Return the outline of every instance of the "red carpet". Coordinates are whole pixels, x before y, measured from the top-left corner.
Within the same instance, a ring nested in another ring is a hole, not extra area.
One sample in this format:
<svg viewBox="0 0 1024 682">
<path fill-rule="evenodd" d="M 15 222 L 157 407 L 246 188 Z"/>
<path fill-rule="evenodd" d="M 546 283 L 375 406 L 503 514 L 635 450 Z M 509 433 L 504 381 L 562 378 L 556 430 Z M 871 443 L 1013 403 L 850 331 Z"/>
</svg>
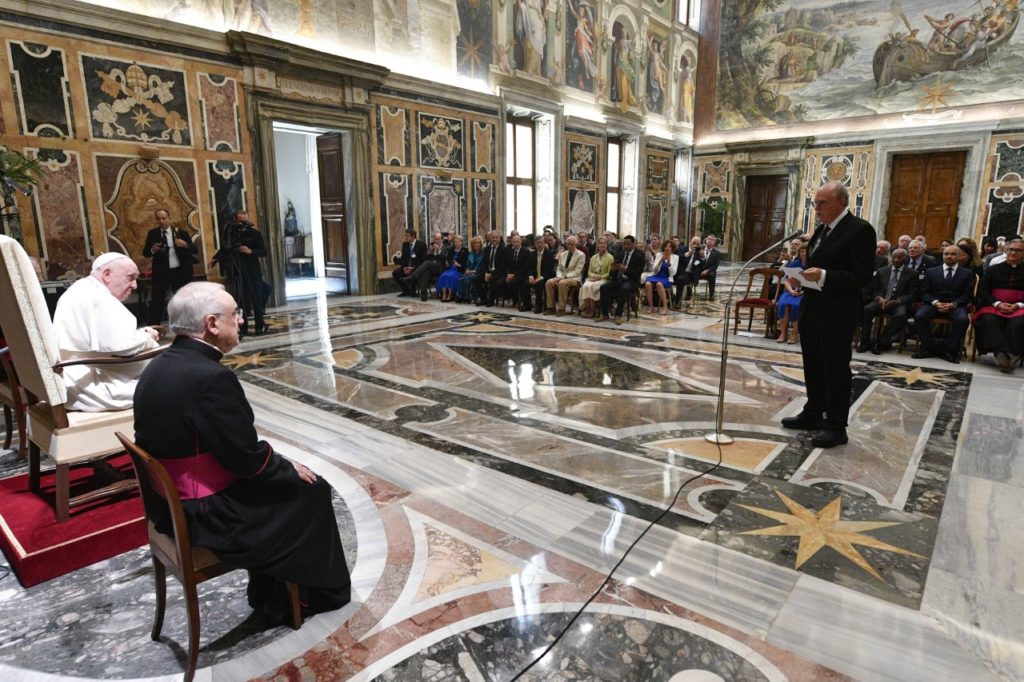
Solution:
<svg viewBox="0 0 1024 682">
<path fill-rule="evenodd" d="M 28 475 L 24 474 L 0 480 L 0 545 L 22 585 L 28 587 L 141 546 L 148 541 L 141 501 L 136 491 L 73 508 L 68 522 L 56 524 L 53 504 L 54 492 L 54 474 L 42 475 L 40 494 L 28 492 Z M 91 467 L 85 466 L 71 470 L 71 496 L 102 486 L 105 482 L 94 477 Z M 108 461 L 112 467 L 130 476 L 134 475 L 128 456 L 124 455 Z"/>
</svg>

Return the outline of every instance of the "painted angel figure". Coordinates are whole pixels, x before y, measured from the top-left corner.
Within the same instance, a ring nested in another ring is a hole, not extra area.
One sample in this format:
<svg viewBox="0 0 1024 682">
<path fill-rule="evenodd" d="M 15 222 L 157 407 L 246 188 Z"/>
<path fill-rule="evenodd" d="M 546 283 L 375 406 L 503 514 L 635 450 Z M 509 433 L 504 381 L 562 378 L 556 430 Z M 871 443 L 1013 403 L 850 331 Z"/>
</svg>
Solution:
<svg viewBox="0 0 1024 682">
<path fill-rule="evenodd" d="M 522 64 L 517 65 L 524 71 L 531 75 L 542 76 L 542 72 L 547 36 L 547 29 L 545 13 L 546 7 L 546 0 L 517 0 L 515 7 L 514 33 L 517 42 L 522 48 Z"/>
<path fill-rule="evenodd" d="M 668 70 L 665 58 L 665 47 L 663 42 L 651 37 L 648 43 L 648 108 L 659 113 L 663 111 L 663 105 L 667 91 L 668 77 Z"/>
</svg>

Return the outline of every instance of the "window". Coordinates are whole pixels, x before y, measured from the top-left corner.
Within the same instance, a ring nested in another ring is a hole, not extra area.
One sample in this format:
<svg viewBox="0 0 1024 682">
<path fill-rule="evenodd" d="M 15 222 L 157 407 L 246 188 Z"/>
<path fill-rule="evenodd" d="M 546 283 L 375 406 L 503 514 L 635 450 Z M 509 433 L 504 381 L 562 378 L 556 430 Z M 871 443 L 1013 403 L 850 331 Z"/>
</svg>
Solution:
<svg viewBox="0 0 1024 682">
<path fill-rule="evenodd" d="M 607 146 L 606 193 L 606 203 L 607 209 L 605 229 L 612 232 L 621 237 L 620 227 L 619 212 L 621 189 L 622 165 L 622 145 L 620 140 L 609 140 Z"/>
<path fill-rule="evenodd" d="M 521 234 L 536 233 L 535 184 L 535 165 L 534 122 L 531 118 L 517 117 L 509 117 L 506 123 L 506 213 L 505 230 L 508 235 L 514 228 Z"/>
<path fill-rule="evenodd" d="M 679 0 L 677 8 L 677 21 L 692 28 L 696 31 L 699 31 L 700 16 L 701 10 L 701 0 Z"/>
</svg>

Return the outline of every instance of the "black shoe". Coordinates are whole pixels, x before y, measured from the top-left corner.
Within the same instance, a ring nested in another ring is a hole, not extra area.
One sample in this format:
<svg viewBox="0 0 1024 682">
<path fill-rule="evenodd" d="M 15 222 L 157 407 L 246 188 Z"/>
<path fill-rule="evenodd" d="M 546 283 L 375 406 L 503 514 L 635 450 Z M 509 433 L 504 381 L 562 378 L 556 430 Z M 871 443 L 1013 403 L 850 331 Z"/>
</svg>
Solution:
<svg viewBox="0 0 1024 682">
<path fill-rule="evenodd" d="M 880 344 L 875 344 L 871 349 L 871 354 L 878 355 L 883 354 L 884 350 L 888 350 L 888 348 L 883 348 Z"/>
<path fill-rule="evenodd" d="M 412 295 L 411 293 L 403 289 L 398 295 L 398 297 L 411 297 Z"/>
<path fill-rule="evenodd" d="M 943 355 L 944 359 L 953 364 L 959 364 L 960 360 L 960 354 L 959 349 L 958 351 L 946 352 Z"/>
<path fill-rule="evenodd" d="M 868 352 L 871 347 L 867 342 L 860 342 L 856 348 L 857 352 L 863 353 Z"/>
<path fill-rule="evenodd" d="M 781 421 L 783 428 L 798 430 L 814 430 L 823 428 L 824 422 L 820 416 L 816 417 L 802 413 L 795 416 L 783 418 Z"/>
<path fill-rule="evenodd" d="M 849 441 L 845 429 L 833 429 L 827 428 L 813 434 L 811 441 L 813 446 L 820 448 L 830 448 L 838 445 L 845 444 Z"/>
<path fill-rule="evenodd" d="M 933 357 L 933 353 L 927 350 L 921 349 L 912 354 L 912 359 L 923 359 Z"/>
<path fill-rule="evenodd" d="M 1001 372 L 1006 373 L 1012 373 L 1013 369 L 1013 360 L 1010 355 L 1004 352 L 996 352 L 995 355 L 996 363 Z"/>
<path fill-rule="evenodd" d="M 427 290 L 424 289 L 420 294 L 420 298 L 421 302 L 423 302 L 427 301 L 428 295 Z"/>
</svg>

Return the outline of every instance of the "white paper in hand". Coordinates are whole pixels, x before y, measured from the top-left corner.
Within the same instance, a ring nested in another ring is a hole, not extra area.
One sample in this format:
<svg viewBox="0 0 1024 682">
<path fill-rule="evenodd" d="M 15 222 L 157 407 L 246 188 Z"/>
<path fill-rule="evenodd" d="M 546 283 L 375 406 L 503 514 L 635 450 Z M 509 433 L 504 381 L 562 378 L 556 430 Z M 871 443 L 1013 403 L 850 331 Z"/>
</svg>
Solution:
<svg viewBox="0 0 1024 682">
<path fill-rule="evenodd" d="M 815 282 L 805 279 L 803 275 L 803 269 L 794 267 L 783 267 L 782 270 L 785 275 L 798 280 L 801 284 L 801 286 L 806 288 L 821 291 L 822 289 L 820 282 Z"/>
</svg>

